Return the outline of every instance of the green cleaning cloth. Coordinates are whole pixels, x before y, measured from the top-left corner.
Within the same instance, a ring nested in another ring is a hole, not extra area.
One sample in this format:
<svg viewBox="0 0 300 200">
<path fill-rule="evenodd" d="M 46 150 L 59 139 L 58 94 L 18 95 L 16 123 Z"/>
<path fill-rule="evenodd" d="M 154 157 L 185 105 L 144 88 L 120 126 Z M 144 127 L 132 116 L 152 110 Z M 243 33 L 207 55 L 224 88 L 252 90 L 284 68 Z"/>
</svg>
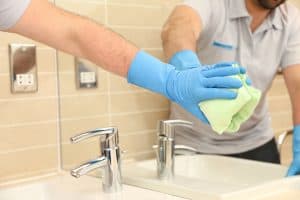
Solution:
<svg viewBox="0 0 300 200">
<path fill-rule="evenodd" d="M 217 99 L 219 100 L 210 100 L 199 103 L 200 108 L 208 120 L 213 130 L 220 134 L 221 134 L 225 131 L 231 133 L 237 132 L 239 129 L 241 124 L 247 120 L 252 114 L 259 101 L 261 96 L 261 92 L 253 87 L 248 85 L 246 82 L 246 75 L 242 74 L 240 75 L 234 76 L 242 81 L 243 85 L 241 88 L 237 89 L 237 98 L 233 100 Z"/>
</svg>

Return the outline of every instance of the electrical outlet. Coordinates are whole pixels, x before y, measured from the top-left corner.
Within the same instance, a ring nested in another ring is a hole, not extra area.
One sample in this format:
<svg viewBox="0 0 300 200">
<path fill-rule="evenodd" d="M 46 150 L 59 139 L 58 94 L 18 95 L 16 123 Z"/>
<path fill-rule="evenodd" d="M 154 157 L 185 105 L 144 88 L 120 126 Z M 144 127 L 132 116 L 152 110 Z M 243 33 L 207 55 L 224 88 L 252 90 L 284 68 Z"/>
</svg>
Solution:
<svg viewBox="0 0 300 200">
<path fill-rule="evenodd" d="M 34 85 L 34 75 L 32 74 L 17 74 L 16 77 L 16 82 L 18 86 L 30 86 Z"/>
<path fill-rule="evenodd" d="M 84 84 L 85 83 L 95 83 L 96 81 L 96 73 L 94 72 L 81 72 L 80 75 L 80 83 Z"/>
<path fill-rule="evenodd" d="M 95 66 L 91 63 L 86 60 L 75 57 L 75 68 L 76 80 L 76 84 L 77 88 L 82 89 L 87 88 L 85 89 L 92 88 L 97 88 L 97 66 Z"/>
<path fill-rule="evenodd" d="M 11 84 L 11 89 L 12 93 L 37 92 L 36 91 L 38 90 L 37 77 L 36 53 L 36 46 L 33 44 L 10 44 L 9 47 L 10 68 Z"/>
</svg>

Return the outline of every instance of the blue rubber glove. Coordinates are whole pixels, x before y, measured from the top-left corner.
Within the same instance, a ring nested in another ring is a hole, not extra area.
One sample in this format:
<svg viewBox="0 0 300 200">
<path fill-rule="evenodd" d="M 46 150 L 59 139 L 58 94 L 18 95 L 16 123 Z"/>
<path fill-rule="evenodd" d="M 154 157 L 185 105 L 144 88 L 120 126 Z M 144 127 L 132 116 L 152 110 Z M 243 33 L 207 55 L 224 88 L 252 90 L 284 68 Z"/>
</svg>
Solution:
<svg viewBox="0 0 300 200">
<path fill-rule="evenodd" d="M 233 91 L 224 88 L 239 88 L 243 85 L 237 78 L 223 77 L 241 73 L 239 69 L 240 68 L 232 67 L 232 63 L 222 63 L 211 66 L 204 66 L 200 68 L 194 68 L 182 71 L 176 70 L 174 66 L 164 63 L 157 59 L 142 51 L 139 51 L 130 66 L 127 77 L 128 82 L 136 85 L 145 88 L 163 95 L 169 99 L 177 103 L 202 121 L 207 122 L 198 105 L 202 101 L 213 99 L 234 99 L 238 95 Z"/>
<path fill-rule="evenodd" d="M 291 176 L 298 175 L 300 174 L 300 125 L 296 125 L 294 128 L 293 133 L 293 159 L 292 164 L 291 164 L 287 173 L 287 176 Z"/>
<path fill-rule="evenodd" d="M 171 57 L 170 61 L 169 59 L 169 64 L 173 65 L 178 70 L 184 70 L 202 66 L 200 61 L 197 55 L 194 51 L 190 50 L 182 50 L 177 52 Z M 251 86 L 252 82 L 248 76 L 247 75 L 246 83 Z M 244 74 L 246 71 L 244 67 L 240 67 L 240 73 Z"/>
<path fill-rule="evenodd" d="M 201 66 L 201 63 L 196 53 L 191 50 L 183 50 L 176 52 L 171 58 L 169 61 L 169 64 L 173 65 L 178 70 L 184 70 Z"/>
</svg>

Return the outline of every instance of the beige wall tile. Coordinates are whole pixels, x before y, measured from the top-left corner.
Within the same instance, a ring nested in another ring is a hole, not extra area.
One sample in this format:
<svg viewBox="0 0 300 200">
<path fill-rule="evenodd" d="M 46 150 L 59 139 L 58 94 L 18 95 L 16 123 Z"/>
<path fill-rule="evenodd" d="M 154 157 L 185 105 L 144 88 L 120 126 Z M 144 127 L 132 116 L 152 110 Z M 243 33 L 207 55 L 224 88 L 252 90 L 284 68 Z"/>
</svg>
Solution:
<svg viewBox="0 0 300 200">
<path fill-rule="evenodd" d="M 109 118 L 108 116 L 104 116 L 102 117 L 98 117 L 83 119 L 66 120 L 62 120 L 61 126 L 62 136 L 62 142 L 65 143 L 69 143 L 71 137 L 77 134 L 87 131 L 97 128 L 100 128 L 109 127 Z"/>
<path fill-rule="evenodd" d="M 12 125 L 16 123 L 21 123 L 36 122 L 41 121 L 56 120 L 57 118 L 58 113 L 57 106 L 57 99 L 55 98 L 49 98 L 49 99 L 27 100 L 2 101 L 0 101 L 0 108 L 1 112 L 0 121 L 0 126 L 7 125 L 7 124 Z"/>
<path fill-rule="evenodd" d="M 276 96 L 272 97 L 269 97 L 268 100 L 269 108 L 271 113 L 275 113 L 284 111 L 285 112 L 291 112 L 291 105 L 290 101 L 289 96 Z"/>
<path fill-rule="evenodd" d="M 19 175 L 23 177 L 28 173 L 28 174 L 32 175 L 32 172 L 37 171 L 49 171 L 49 169 L 53 170 L 54 168 L 57 169 L 58 165 L 58 161 L 57 154 L 58 156 L 57 147 L 55 144 L 55 146 L 51 146 L 43 148 L 35 149 L 30 149 L 22 151 L 12 152 L 8 154 L 0 154 L 0 164 L 1 168 L 0 173 L 0 182 L 6 180 L 13 175 L 15 177 Z"/>
<path fill-rule="evenodd" d="M 162 49 L 160 50 L 156 49 L 158 50 L 151 50 L 147 49 L 146 52 L 147 52 L 153 56 L 163 61 L 167 62 L 167 61 L 164 54 Z"/>
<path fill-rule="evenodd" d="M 114 28 L 112 29 L 120 34 L 125 38 L 130 41 L 134 43 L 139 47 L 144 48 L 160 48 L 161 46 L 161 41 L 160 36 L 161 32 L 160 28 L 156 29 L 149 29 L 131 28 Z"/>
<path fill-rule="evenodd" d="M 272 86 L 269 91 L 268 94 L 268 96 L 284 96 L 288 95 L 288 94 L 284 80 L 282 75 L 277 75 L 272 84 Z"/>
<path fill-rule="evenodd" d="M 107 15 L 108 25 L 117 26 L 117 25 L 128 26 L 141 26 L 146 27 L 144 26 L 157 27 L 161 27 L 164 23 L 172 9 L 172 7 L 166 6 L 160 6 L 148 7 L 138 6 L 140 7 L 134 6 L 126 6 L 126 4 L 120 5 L 108 4 L 108 8 Z"/>
<path fill-rule="evenodd" d="M 140 93 L 124 94 L 112 94 L 111 97 L 111 104 L 112 106 L 111 111 L 112 113 L 131 112 L 140 112 L 144 110 L 167 109 L 169 108 L 169 101 L 165 98 L 163 96 L 148 92 L 138 92 Z"/>
<path fill-rule="evenodd" d="M 0 127 L 0 152 L 11 151 L 15 149 L 27 148 L 35 146 L 53 145 L 57 144 L 58 139 L 57 126 L 58 126 L 57 122 L 51 122 L 49 123 L 44 123 L 38 124 L 28 125 L 13 127 Z"/>
<path fill-rule="evenodd" d="M 79 15 L 85 16 L 94 20 L 100 23 L 104 23 L 105 21 L 105 9 L 104 0 L 102 2 L 101 0 L 96 2 L 97 1 L 81 0 L 56 0 L 56 4 L 57 6 L 74 13 L 81 14 Z"/>
<path fill-rule="evenodd" d="M 163 4 L 170 5 L 182 2 L 184 0 L 108 0 L 108 3 L 116 3 L 123 4 L 127 5 L 125 4 L 131 4 L 129 3 L 133 4 L 148 5 L 156 5 Z"/>
<path fill-rule="evenodd" d="M 113 92 L 120 92 L 137 91 L 142 89 L 134 85 L 128 83 L 126 78 L 121 77 L 113 74 L 109 74 L 110 84 L 110 91 Z"/>
<path fill-rule="evenodd" d="M 62 147 L 62 151 L 63 165 L 65 169 L 69 169 L 78 166 L 83 163 L 89 160 L 95 159 L 96 158 L 100 156 L 99 140 L 98 138 L 94 138 L 89 140 L 82 142 L 74 144 L 63 144 Z"/>
<path fill-rule="evenodd" d="M 156 130 L 157 125 L 157 121 L 163 119 L 167 119 L 170 112 L 166 111 L 159 111 L 157 112 L 139 112 L 135 114 L 117 115 L 112 116 L 112 125 L 117 126 L 119 129 L 120 136 L 122 134 L 126 134 L 129 132 L 133 132 L 151 130 Z"/>
<path fill-rule="evenodd" d="M 74 72 L 75 64 L 74 56 L 71 55 L 60 51 L 58 53 L 58 71 L 61 72 Z"/>
<path fill-rule="evenodd" d="M 292 114 L 289 112 L 281 112 L 279 113 L 272 113 L 271 116 L 273 130 L 276 132 L 279 132 L 291 129 L 293 127 L 292 118 Z"/>
<path fill-rule="evenodd" d="M 74 118 L 91 116 L 100 115 L 104 115 L 108 113 L 108 96 L 106 95 L 89 95 L 85 96 L 81 95 L 77 95 L 75 96 L 65 97 L 61 97 L 61 115 L 62 119 L 69 118 Z"/>
<path fill-rule="evenodd" d="M 294 4 L 294 5 L 298 7 L 299 10 L 300 8 L 300 0 L 290 0 L 290 2 Z"/>
<path fill-rule="evenodd" d="M 50 47 L 46 45 L 33 40 L 26 37 L 21 36 L 17 34 L 4 32 L 0 32 L 0 46 L 2 47 L 6 47 L 11 43 L 27 43 L 34 44 L 38 47 L 44 47 L 50 48 Z"/>
</svg>

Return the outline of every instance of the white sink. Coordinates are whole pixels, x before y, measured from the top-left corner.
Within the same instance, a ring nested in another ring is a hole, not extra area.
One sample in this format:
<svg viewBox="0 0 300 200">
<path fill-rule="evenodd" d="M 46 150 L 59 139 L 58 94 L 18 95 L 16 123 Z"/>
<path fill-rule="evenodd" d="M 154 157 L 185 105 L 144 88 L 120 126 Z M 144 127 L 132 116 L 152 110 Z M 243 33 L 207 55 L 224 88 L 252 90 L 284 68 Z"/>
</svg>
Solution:
<svg viewBox="0 0 300 200">
<path fill-rule="evenodd" d="M 157 179 L 156 170 L 156 159 L 134 163 L 123 166 L 123 178 L 126 184 L 129 184 L 162 192 L 187 198 L 196 199 L 202 198 L 208 200 L 221 199 L 222 195 L 250 188 L 273 180 L 282 179 L 286 172 L 287 168 L 283 166 L 273 164 L 221 156 L 205 155 L 195 155 L 191 156 L 175 156 L 175 178 L 171 181 L 162 181 Z"/>
<path fill-rule="evenodd" d="M 164 194 L 143 189 L 125 185 L 123 185 L 123 191 L 119 193 L 114 193 L 110 194 L 102 192 L 102 184 L 101 179 L 87 176 L 84 176 L 78 179 L 71 177 L 68 173 L 65 173 L 54 176 L 40 179 L 33 181 L 15 184 L 5 185 L 0 185 L 0 200 L 139 200 L 141 196 L 146 200 L 163 200 L 167 199 L 172 200 L 181 200 L 183 199 Z"/>
<path fill-rule="evenodd" d="M 62 199 L 90 200 L 94 199 L 100 196 L 102 192 L 101 185 L 101 180 L 99 179 L 88 177 L 81 177 L 80 179 L 76 179 L 72 177 L 68 174 L 62 174 L 64 175 L 54 176 L 37 180 L 14 185 L 2 186 L 0 190 L 0 199 L 3 200 L 54 200 L 54 199 L 58 200 Z"/>
</svg>

